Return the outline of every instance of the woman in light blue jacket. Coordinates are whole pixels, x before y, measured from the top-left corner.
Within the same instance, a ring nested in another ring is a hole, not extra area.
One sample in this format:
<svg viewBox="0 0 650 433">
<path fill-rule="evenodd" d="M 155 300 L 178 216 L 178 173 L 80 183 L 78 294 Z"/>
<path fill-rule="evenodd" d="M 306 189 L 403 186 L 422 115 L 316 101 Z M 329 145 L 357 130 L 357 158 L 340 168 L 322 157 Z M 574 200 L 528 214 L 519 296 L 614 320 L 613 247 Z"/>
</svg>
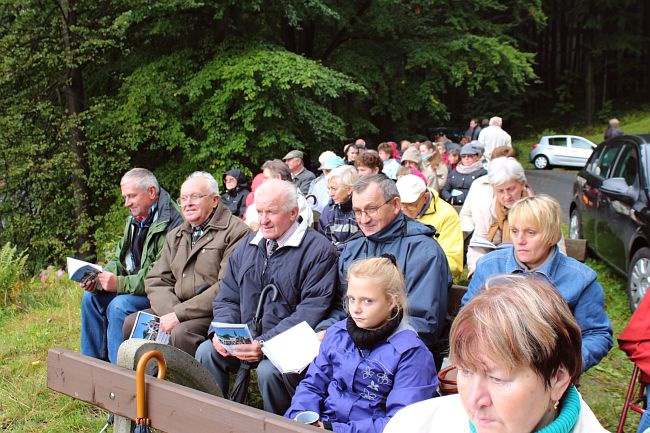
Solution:
<svg viewBox="0 0 650 433">
<path fill-rule="evenodd" d="M 604 307 L 604 294 L 602 286 L 596 280 L 597 274 L 586 265 L 561 253 L 557 245 L 561 237 L 561 211 L 559 203 L 554 199 L 545 195 L 521 199 L 513 205 L 508 214 L 509 229 L 513 246 L 493 251 L 478 260 L 475 273 L 462 300 L 463 306 L 482 289 L 486 280 L 493 275 L 522 273 L 535 278 L 544 278 L 554 285 L 568 304 L 582 331 L 582 366 L 584 371 L 599 363 L 613 346 L 612 328 Z"/>
</svg>

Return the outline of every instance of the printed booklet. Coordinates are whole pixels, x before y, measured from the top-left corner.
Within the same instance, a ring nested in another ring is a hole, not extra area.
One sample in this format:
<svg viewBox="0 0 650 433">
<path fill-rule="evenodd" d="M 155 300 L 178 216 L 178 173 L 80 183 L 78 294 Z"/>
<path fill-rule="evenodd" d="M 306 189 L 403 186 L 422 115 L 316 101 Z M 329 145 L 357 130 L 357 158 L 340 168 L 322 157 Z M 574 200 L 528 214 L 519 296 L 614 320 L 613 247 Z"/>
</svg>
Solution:
<svg viewBox="0 0 650 433">
<path fill-rule="evenodd" d="M 160 323 L 160 317 L 153 314 L 142 311 L 139 311 L 137 315 L 135 323 L 131 333 L 130 338 L 139 338 L 163 344 L 168 344 L 169 342 L 170 334 L 162 331 L 159 329 Z"/>
<path fill-rule="evenodd" d="M 264 342 L 262 346 L 262 351 L 278 370 L 282 373 L 300 373 L 313 361 L 318 354 L 320 346 L 320 342 L 316 334 L 306 321 L 304 321 Z"/>
<path fill-rule="evenodd" d="M 234 345 L 251 344 L 253 339 L 247 324 L 233 324 L 217 322 L 212 322 L 211 324 L 214 332 L 222 346 L 231 353 Z"/>
<path fill-rule="evenodd" d="M 74 281 L 83 282 L 88 279 L 92 278 L 100 272 L 104 271 L 103 270 L 102 266 L 73 258 L 71 257 L 67 257 L 67 266 L 69 278 Z"/>
</svg>

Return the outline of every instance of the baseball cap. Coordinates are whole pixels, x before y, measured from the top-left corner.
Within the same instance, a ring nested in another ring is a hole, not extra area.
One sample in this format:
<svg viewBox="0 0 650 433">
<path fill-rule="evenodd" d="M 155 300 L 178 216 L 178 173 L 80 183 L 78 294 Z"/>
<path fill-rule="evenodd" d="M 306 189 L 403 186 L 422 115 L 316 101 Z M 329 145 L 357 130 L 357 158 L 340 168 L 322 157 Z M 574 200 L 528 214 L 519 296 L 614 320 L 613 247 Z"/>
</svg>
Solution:
<svg viewBox="0 0 650 433">
<path fill-rule="evenodd" d="M 324 159 L 321 163 L 319 170 L 332 170 L 336 168 L 345 164 L 344 160 L 340 157 L 334 154 L 334 155 Z"/>
<path fill-rule="evenodd" d="M 397 180 L 396 185 L 402 202 L 407 204 L 416 202 L 420 196 L 427 188 L 423 180 L 419 177 L 409 173 L 408 175 L 402 176 Z"/>
</svg>

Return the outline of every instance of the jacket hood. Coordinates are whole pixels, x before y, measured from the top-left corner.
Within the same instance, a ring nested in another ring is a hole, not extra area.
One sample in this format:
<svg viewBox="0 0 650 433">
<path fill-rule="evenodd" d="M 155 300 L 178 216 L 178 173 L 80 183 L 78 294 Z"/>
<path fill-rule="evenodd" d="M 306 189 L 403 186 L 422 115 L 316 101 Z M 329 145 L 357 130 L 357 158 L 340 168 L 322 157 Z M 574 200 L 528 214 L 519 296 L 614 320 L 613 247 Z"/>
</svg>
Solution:
<svg viewBox="0 0 650 433">
<path fill-rule="evenodd" d="M 409 218 L 400 211 L 396 218 L 386 227 L 382 230 L 374 234 L 367 237 L 369 239 L 375 242 L 384 243 L 393 241 L 395 238 L 422 235 L 434 237 L 436 232 L 433 227 L 423 224 Z"/>
<path fill-rule="evenodd" d="M 237 185 L 239 189 L 245 189 L 250 190 L 246 176 L 242 173 L 240 169 L 235 169 L 228 170 L 222 177 L 222 181 L 226 190 L 225 185 L 225 176 L 229 175 L 237 179 Z"/>
<path fill-rule="evenodd" d="M 180 213 L 173 205 L 169 193 L 161 187 L 160 188 L 159 196 L 157 204 L 158 208 L 158 212 L 157 221 L 167 221 L 174 222 L 173 227 L 174 227 L 182 223 L 184 219 Z"/>
</svg>

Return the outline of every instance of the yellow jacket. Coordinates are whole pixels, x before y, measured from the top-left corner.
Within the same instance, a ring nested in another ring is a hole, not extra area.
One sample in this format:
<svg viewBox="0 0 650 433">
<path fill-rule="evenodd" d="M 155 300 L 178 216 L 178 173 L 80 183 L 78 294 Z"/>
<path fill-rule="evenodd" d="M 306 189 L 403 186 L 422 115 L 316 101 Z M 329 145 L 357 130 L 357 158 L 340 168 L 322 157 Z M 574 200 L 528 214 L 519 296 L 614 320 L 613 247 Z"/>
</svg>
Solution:
<svg viewBox="0 0 650 433">
<path fill-rule="evenodd" d="M 415 220 L 434 227 L 440 236 L 436 239 L 445 253 L 453 278 L 456 279 L 460 276 L 463 268 L 463 234 L 461 230 L 460 217 L 454 208 L 440 197 L 436 191 L 428 190 L 432 194 L 432 198 L 429 202 L 426 211 Z"/>
</svg>

